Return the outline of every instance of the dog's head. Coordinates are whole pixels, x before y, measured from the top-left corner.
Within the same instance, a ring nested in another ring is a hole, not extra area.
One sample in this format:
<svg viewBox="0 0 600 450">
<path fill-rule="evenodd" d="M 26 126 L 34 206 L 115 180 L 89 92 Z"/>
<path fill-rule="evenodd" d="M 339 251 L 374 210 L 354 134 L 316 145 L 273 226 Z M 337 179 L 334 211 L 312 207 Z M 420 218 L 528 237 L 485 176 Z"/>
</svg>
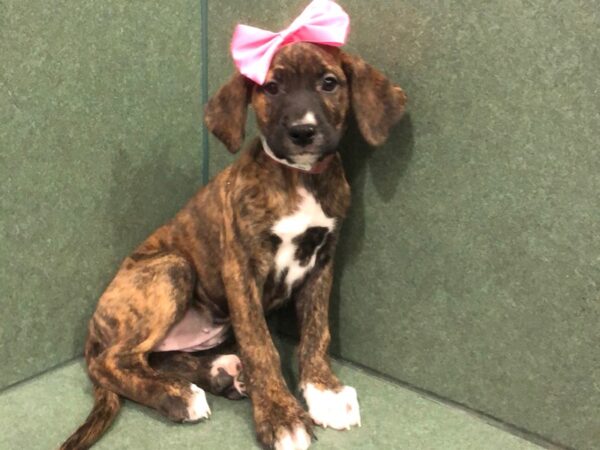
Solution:
<svg viewBox="0 0 600 450">
<path fill-rule="evenodd" d="M 237 151 L 243 143 L 247 105 L 252 104 L 263 139 L 276 157 L 295 164 L 311 165 L 334 152 L 344 131 L 349 110 L 353 111 L 362 135 L 370 145 L 381 145 L 388 136 L 391 126 L 399 120 L 403 113 L 406 96 L 401 88 L 392 84 L 385 76 L 357 57 L 349 55 L 336 48 L 308 43 L 294 43 L 281 48 L 273 58 L 265 83 L 260 87 L 237 72 L 208 102 L 205 112 L 205 121 L 209 130 L 226 145 L 231 152 Z"/>
</svg>

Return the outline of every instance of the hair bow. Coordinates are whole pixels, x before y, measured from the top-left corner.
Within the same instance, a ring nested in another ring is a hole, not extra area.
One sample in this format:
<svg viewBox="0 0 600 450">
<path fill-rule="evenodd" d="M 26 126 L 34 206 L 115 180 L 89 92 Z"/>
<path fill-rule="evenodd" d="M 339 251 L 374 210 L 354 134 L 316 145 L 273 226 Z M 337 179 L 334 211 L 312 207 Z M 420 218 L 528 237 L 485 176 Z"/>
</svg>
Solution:
<svg viewBox="0 0 600 450">
<path fill-rule="evenodd" d="M 290 26 L 280 32 L 273 32 L 250 26 L 239 24 L 235 28 L 231 44 L 231 50 L 234 62 L 240 73 L 261 85 L 265 82 L 270 63 L 276 51 L 283 46 L 295 42 L 309 42 L 333 46 L 340 46 L 345 43 L 349 27 L 349 15 L 336 3 L 329 0 L 313 0 L 293 22 Z"/>
</svg>

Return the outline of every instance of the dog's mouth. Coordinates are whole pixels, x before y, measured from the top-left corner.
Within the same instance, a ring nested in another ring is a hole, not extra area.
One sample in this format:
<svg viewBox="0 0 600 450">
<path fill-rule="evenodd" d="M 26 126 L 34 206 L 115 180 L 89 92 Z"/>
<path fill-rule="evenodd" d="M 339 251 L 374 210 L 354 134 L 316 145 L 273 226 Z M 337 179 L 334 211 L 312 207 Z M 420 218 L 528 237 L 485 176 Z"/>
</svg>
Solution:
<svg viewBox="0 0 600 450">
<path fill-rule="evenodd" d="M 317 163 L 321 158 L 321 154 L 319 153 L 308 151 L 289 156 L 288 158 L 292 163 L 304 166 L 311 166 Z"/>
<path fill-rule="evenodd" d="M 332 144 L 322 133 L 317 133 L 310 144 L 304 145 L 300 145 L 296 144 L 289 139 L 286 143 L 286 157 L 299 162 L 308 163 L 312 162 L 315 163 L 321 161 L 332 154 L 336 152 L 337 145 Z"/>
<path fill-rule="evenodd" d="M 331 151 L 328 147 L 324 145 L 324 140 L 322 136 L 316 136 L 313 142 L 307 145 L 297 145 L 290 141 L 285 142 L 284 145 L 277 147 L 271 147 L 269 139 L 261 135 L 261 139 L 264 151 L 273 159 L 285 165 L 297 168 L 301 170 L 308 171 L 317 166 L 336 150 Z"/>
</svg>

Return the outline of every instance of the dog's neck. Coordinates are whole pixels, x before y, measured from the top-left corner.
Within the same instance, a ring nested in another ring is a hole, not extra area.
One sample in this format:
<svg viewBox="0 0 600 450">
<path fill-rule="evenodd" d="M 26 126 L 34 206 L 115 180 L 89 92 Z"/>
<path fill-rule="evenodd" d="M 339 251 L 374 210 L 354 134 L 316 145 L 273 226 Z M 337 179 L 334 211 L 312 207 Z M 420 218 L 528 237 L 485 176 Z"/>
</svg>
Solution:
<svg viewBox="0 0 600 450">
<path fill-rule="evenodd" d="M 324 159 L 313 164 L 309 164 L 293 163 L 281 158 L 277 157 L 266 142 L 266 138 L 262 135 L 260 135 L 263 151 L 274 161 L 289 168 L 305 173 L 316 174 L 323 173 L 336 154 L 327 155 Z"/>
</svg>

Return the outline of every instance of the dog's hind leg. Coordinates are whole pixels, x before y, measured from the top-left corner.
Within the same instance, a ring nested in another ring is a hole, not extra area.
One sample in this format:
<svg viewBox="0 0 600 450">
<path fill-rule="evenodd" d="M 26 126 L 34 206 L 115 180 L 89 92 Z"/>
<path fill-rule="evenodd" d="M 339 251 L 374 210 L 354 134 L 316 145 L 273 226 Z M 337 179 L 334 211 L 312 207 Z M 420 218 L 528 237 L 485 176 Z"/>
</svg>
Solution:
<svg viewBox="0 0 600 450">
<path fill-rule="evenodd" d="M 90 377 L 97 384 L 122 396 L 156 409 L 171 419 L 177 421 L 193 421 L 208 417 L 210 412 L 203 389 L 177 375 L 157 372 L 148 363 L 148 355 L 169 330 L 184 314 L 191 300 L 195 280 L 193 271 L 189 263 L 180 255 L 163 253 L 154 255 L 147 254 L 137 259 L 127 259 L 111 284 L 101 298 L 91 322 L 87 348 L 100 350 L 95 354 L 86 355 Z"/>
<path fill-rule="evenodd" d="M 173 374 L 181 377 L 201 387 L 210 393 L 236 400 L 246 396 L 246 392 L 241 361 L 238 355 L 234 353 L 234 349 L 218 347 L 208 352 L 189 353 L 185 352 L 168 352 L 152 353 L 149 358 L 149 362 L 152 368 L 163 374 Z"/>
</svg>

